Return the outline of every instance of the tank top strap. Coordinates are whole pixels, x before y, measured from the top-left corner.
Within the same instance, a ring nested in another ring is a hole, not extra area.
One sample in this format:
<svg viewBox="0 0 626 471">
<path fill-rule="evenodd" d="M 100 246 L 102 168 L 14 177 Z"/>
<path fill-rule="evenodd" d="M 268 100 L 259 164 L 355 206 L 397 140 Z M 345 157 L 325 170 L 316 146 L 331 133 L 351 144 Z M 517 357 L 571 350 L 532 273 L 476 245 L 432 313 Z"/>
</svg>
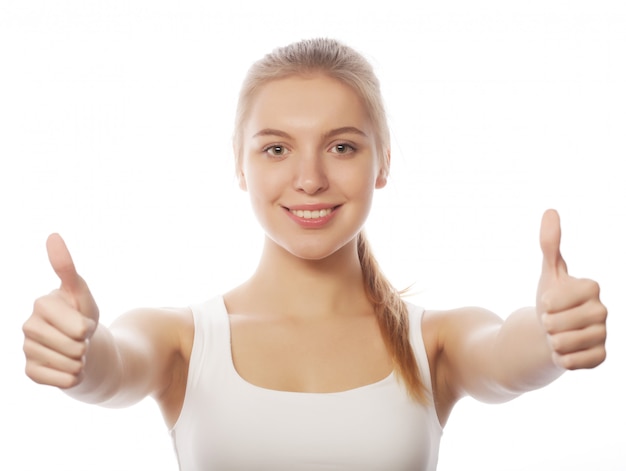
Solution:
<svg viewBox="0 0 626 471">
<path fill-rule="evenodd" d="M 189 363 L 187 387 L 187 391 L 194 391 L 199 384 L 207 381 L 207 372 L 217 373 L 216 369 L 222 369 L 230 362 L 230 335 L 228 314 L 222 296 L 216 296 L 202 303 L 189 306 L 193 312 L 194 326 L 194 336 L 193 347 Z"/>
<path fill-rule="evenodd" d="M 410 335 L 411 344 L 419 369 L 422 380 L 428 391 L 432 392 L 432 387 L 430 367 L 424 341 L 422 329 L 422 321 L 425 311 L 422 307 L 406 302 L 405 303 L 409 312 Z"/>
</svg>

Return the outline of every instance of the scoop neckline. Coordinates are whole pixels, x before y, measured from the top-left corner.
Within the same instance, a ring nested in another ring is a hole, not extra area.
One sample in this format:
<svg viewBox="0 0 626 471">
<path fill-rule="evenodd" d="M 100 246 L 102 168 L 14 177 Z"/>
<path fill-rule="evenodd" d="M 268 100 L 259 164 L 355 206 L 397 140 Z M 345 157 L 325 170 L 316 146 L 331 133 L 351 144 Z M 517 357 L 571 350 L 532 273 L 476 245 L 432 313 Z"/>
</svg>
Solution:
<svg viewBox="0 0 626 471">
<path fill-rule="evenodd" d="M 226 307 L 223 295 L 219 295 L 222 312 L 225 318 L 228 342 L 227 341 L 228 353 L 228 367 L 233 377 L 239 382 L 245 385 L 246 387 L 267 393 L 271 393 L 285 395 L 318 397 L 343 395 L 365 391 L 385 385 L 395 378 L 395 370 L 393 370 L 386 376 L 376 381 L 344 390 L 324 392 L 302 391 L 292 391 L 269 388 L 255 384 L 247 380 L 240 374 L 235 365 L 232 353 L 232 334 L 230 320 L 230 315 Z"/>
</svg>

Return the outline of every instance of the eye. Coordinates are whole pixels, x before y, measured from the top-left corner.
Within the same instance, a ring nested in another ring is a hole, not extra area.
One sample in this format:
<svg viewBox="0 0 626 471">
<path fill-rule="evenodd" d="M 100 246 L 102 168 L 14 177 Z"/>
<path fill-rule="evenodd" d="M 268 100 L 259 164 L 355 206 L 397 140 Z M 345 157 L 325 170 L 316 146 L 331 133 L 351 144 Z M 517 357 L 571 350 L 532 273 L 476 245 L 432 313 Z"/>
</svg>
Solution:
<svg viewBox="0 0 626 471">
<path fill-rule="evenodd" d="M 272 145 L 265 147 L 263 150 L 264 153 L 268 154 L 273 157 L 280 157 L 284 156 L 287 152 L 287 149 L 282 145 Z"/>
<path fill-rule="evenodd" d="M 343 155 L 353 153 L 351 152 L 357 151 L 355 147 L 349 144 L 345 143 L 335 144 L 331 149 L 331 153 L 332 152 Z"/>
</svg>

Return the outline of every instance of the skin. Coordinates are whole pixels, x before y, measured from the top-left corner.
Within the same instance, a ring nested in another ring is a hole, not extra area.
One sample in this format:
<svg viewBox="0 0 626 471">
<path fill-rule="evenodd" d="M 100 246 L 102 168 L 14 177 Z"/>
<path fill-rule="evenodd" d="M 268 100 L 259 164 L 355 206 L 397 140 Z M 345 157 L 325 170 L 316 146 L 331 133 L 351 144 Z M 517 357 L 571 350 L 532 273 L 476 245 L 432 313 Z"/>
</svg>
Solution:
<svg viewBox="0 0 626 471">
<path fill-rule="evenodd" d="M 272 82 L 259 89 L 245 127 L 239 183 L 249 194 L 256 215 L 267 236 L 257 270 L 249 280 L 224 295 L 231 322 L 232 354 L 236 369 L 245 380 L 265 388 L 290 391 L 325 392 L 346 390 L 375 382 L 391 374 L 392 365 L 364 290 L 355 239 L 368 215 L 374 191 L 386 184 L 374 143 L 375 134 L 362 103 L 350 88 L 324 76 L 305 78 L 295 77 Z M 483 309 L 470 307 L 447 311 L 426 311 L 423 321 L 423 336 L 430 364 L 435 403 L 440 422 L 444 425 L 455 403 L 467 394 L 485 402 L 502 402 L 550 383 L 566 370 L 595 367 L 605 359 L 606 309 L 599 299 L 599 285 L 594 281 L 570 277 L 560 252 L 560 224 L 557 212 L 548 210 L 541 221 L 540 243 L 544 258 L 540 268 L 535 306 L 516 311 L 505 319 Z M 61 283 L 59 288 L 35 301 L 33 312 L 23 327 L 27 375 L 36 382 L 61 388 L 77 400 L 111 406 L 127 406 L 149 395 L 159 403 L 167 426 L 173 426 L 182 408 L 194 329 L 189 309 L 140 309 L 124 314 L 108 328 L 98 323 L 98 308 L 84 280 L 78 274 L 68 250 L 59 234 L 52 234 L 47 241 L 48 258 Z M 294 222 L 287 209 L 313 204 L 336 208 L 332 220 L 321 228 L 304 228 Z"/>
</svg>

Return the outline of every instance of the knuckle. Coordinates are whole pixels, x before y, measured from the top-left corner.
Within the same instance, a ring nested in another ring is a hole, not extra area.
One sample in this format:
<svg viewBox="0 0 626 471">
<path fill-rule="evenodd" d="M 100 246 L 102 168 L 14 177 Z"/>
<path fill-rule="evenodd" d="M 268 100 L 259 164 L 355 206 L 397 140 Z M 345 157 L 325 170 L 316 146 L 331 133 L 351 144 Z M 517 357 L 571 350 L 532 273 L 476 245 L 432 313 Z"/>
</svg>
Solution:
<svg viewBox="0 0 626 471">
<path fill-rule="evenodd" d="M 81 374 L 83 370 L 84 366 L 84 364 L 80 361 L 72 361 L 69 365 L 67 371 L 72 377 L 78 378 Z"/>
<path fill-rule="evenodd" d="M 69 373 L 65 375 L 63 380 L 59 387 L 62 389 L 69 389 L 73 387 L 78 386 L 82 381 L 82 367 L 75 373 Z"/>
<path fill-rule="evenodd" d="M 599 283 L 593 280 L 589 279 L 585 279 L 584 281 L 586 285 L 586 287 L 590 295 L 591 296 L 595 298 L 599 298 L 600 292 L 600 287 Z"/>
<path fill-rule="evenodd" d="M 593 302 L 593 304 L 587 308 L 584 317 L 588 325 L 601 325 L 606 323 L 607 316 L 608 312 L 605 306 L 598 302 Z"/>
<path fill-rule="evenodd" d="M 88 347 L 86 342 L 80 342 L 75 348 L 73 353 L 73 357 L 77 359 L 81 359 L 86 355 Z"/>
<path fill-rule="evenodd" d="M 35 299 L 33 303 L 33 312 L 37 312 L 41 310 L 42 306 L 43 302 L 44 304 L 43 297 L 39 297 Z"/>
<path fill-rule="evenodd" d="M 31 316 L 22 326 L 22 331 L 26 338 L 31 337 L 34 332 L 34 325 L 33 327 L 34 322 Z"/>
<path fill-rule="evenodd" d="M 63 389 L 69 389 L 79 385 L 81 381 L 79 377 L 75 376 L 70 376 L 66 382 L 61 386 L 59 386 Z"/>
<path fill-rule="evenodd" d="M 27 338 L 24 340 L 23 347 L 23 351 L 28 362 L 29 358 L 33 356 L 35 348 L 34 349 L 33 341 Z"/>
<path fill-rule="evenodd" d="M 91 330 L 91 324 L 87 318 L 80 316 L 77 320 L 74 327 L 76 337 L 80 339 L 87 339 Z"/>
<path fill-rule="evenodd" d="M 33 306 L 33 315 L 42 314 L 47 310 L 48 300 L 48 299 L 50 295 L 49 295 L 39 297 L 34 301 Z"/>
<path fill-rule="evenodd" d="M 32 365 L 27 359 L 25 366 L 24 371 L 27 377 L 33 379 L 32 369 Z"/>
<path fill-rule="evenodd" d="M 584 340 L 586 345 L 588 349 L 592 349 L 596 347 L 603 346 L 606 341 L 606 326 L 596 324 L 589 327 L 584 331 L 585 335 Z"/>
<path fill-rule="evenodd" d="M 25 343 L 29 341 L 36 343 L 41 343 L 42 338 L 44 337 L 43 333 L 45 328 L 42 324 L 41 320 L 31 317 L 24 323 L 22 327 L 22 331 L 24 335 L 24 339 Z"/>
<path fill-rule="evenodd" d="M 22 331 L 24 335 L 25 340 L 31 340 L 36 342 L 40 341 L 42 328 L 41 321 L 38 319 L 30 317 L 22 326 Z"/>
<path fill-rule="evenodd" d="M 33 362 L 29 361 L 27 361 L 25 367 L 25 375 L 33 381 L 39 384 L 43 384 L 43 382 L 39 375 L 39 368 Z"/>
</svg>

